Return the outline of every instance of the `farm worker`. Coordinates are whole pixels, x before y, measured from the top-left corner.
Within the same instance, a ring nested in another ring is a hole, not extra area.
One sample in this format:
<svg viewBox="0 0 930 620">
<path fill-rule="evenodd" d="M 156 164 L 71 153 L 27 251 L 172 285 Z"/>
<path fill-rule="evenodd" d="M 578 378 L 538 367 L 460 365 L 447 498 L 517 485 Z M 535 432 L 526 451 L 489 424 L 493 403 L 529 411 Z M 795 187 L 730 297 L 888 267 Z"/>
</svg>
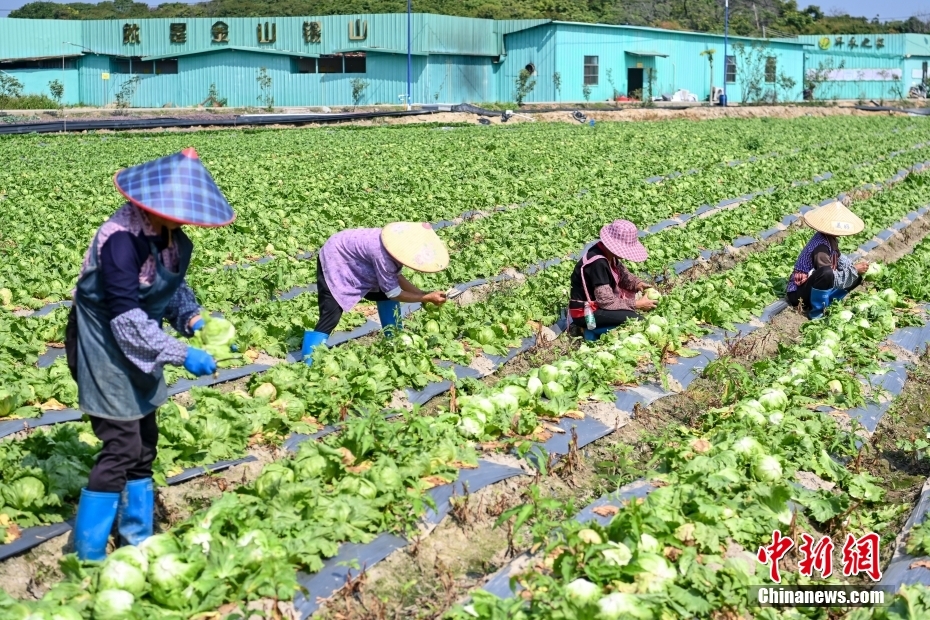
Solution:
<svg viewBox="0 0 930 620">
<path fill-rule="evenodd" d="M 841 254 L 838 247 L 838 237 L 857 234 L 864 229 L 863 221 L 841 203 L 837 201 L 813 210 L 802 216 L 805 223 L 816 232 L 801 252 L 787 285 L 786 296 L 789 304 L 796 307 L 801 303 L 811 319 L 819 319 L 832 301 L 841 299 L 862 282 L 862 276 L 870 266 L 864 261 L 854 263 L 852 258 Z"/>
<path fill-rule="evenodd" d="M 400 327 L 397 323 L 400 311 L 400 302 L 442 304 L 447 300 L 444 292 L 424 292 L 408 281 L 401 273 L 403 265 L 423 273 L 434 273 L 444 270 L 449 264 L 448 251 L 429 223 L 396 222 L 383 228 L 351 229 L 334 234 L 322 246 L 317 259 L 317 286 L 319 317 L 315 330 L 305 332 L 301 355 L 308 365 L 312 363 L 312 352 L 315 347 L 323 344 L 338 324 L 344 311 L 349 311 L 363 298 L 376 302 L 379 317 L 382 327 Z"/>
<path fill-rule="evenodd" d="M 103 444 L 86 486 L 82 491 L 74 531 L 75 551 L 82 560 L 104 560 L 109 533 L 115 519 L 123 542 L 135 545 L 152 535 L 154 499 L 152 470 L 159 435 L 155 410 L 168 400 L 162 366 L 166 364 L 181 366 L 199 377 L 216 371 L 216 361 L 204 351 L 185 344 L 161 330 L 165 319 L 182 335 L 189 337 L 203 326 L 198 303 L 184 279 L 192 256 L 192 243 L 180 226 L 220 227 L 232 222 L 235 214 L 193 148 L 117 172 L 113 180 L 117 189 L 128 201 L 99 227 L 86 253 L 75 290 L 66 335 L 68 363 L 78 385 L 80 410 L 89 415 L 93 431 Z"/>
<path fill-rule="evenodd" d="M 586 305 L 593 317 L 597 330 L 605 330 L 616 327 L 631 319 L 641 319 L 639 311 L 648 311 L 656 308 L 656 302 L 644 296 L 637 300 L 635 294 L 650 287 L 630 272 L 620 259 L 639 263 L 648 259 L 648 250 L 639 242 L 637 228 L 632 222 L 620 219 L 604 226 L 600 232 L 600 240 L 587 251 L 577 263 L 571 277 L 569 312 L 575 334 L 586 329 L 585 309 Z"/>
</svg>

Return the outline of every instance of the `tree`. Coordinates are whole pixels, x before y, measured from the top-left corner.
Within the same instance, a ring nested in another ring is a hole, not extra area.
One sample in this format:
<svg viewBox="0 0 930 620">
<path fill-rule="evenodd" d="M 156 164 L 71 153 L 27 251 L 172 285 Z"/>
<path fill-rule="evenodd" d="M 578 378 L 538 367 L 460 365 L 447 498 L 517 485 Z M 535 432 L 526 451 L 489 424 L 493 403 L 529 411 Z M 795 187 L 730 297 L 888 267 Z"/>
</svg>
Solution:
<svg viewBox="0 0 930 620">
<path fill-rule="evenodd" d="M 752 42 L 747 46 L 743 41 L 738 41 L 733 45 L 739 74 L 738 79 L 741 91 L 741 103 L 750 103 L 762 101 L 765 95 L 764 85 L 766 64 L 767 59 L 770 55 L 768 44 L 757 41 Z"/>
<path fill-rule="evenodd" d="M 258 100 L 268 112 L 273 111 L 274 101 L 272 90 L 273 80 L 266 67 L 261 67 L 256 78 L 258 84 L 260 89 L 260 93 Z"/>
<path fill-rule="evenodd" d="M 717 49 L 711 48 L 700 52 L 700 56 L 706 56 L 708 60 L 709 64 L 710 85 L 709 88 L 709 97 L 708 101 L 712 103 L 713 102 L 714 82 L 714 56 Z"/>
<path fill-rule="evenodd" d="M 0 99 L 11 99 L 20 97 L 22 95 L 23 87 L 23 83 L 14 76 L 1 71 L 0 72 Z"/>
<path fill-rule="evenodd" d="M 533 73 L 532 73 L 524 67 L 519 73 L 516 79 L 515 88 L 516 86 L 515 99 L 518 106 L 522 106 L 525 99 L 535 88 L 537 81 Z"/>
<path fill-rule="evenodd" d="M 49 82 L 49 90 L 53 99 L 55 100 L 60 110 L 62 107 L 62 101 L 64 94 L 64 85 L 58 80 L 56 79 Z"/>
<path fill-rule="evenodd" d="M 356 108 L 364 97 L 364 94 L 369 85 L 369 82 L 361 78 L 354 78 L 351 82 L 353 103 Z"/>
</svg>

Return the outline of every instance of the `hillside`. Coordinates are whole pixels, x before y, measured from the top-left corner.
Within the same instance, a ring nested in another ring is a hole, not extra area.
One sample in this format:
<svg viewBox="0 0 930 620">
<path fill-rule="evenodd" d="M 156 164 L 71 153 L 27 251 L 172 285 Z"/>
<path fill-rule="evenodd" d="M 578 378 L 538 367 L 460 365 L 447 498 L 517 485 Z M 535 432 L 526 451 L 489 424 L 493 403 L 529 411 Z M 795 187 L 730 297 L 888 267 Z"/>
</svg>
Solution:
<svg viewBox="0 0 930 620">
<path fill-rule="evenodd" d="M 722 33 L 724 18 L 723 2 L 719 0 L 415 0 L 414 11 L 421 12 L 498 19 L 545 18 L 572 21 L 638 25 Z M 75 3 L 33 2 L 9 13 L 11 18 L 80 20 L 170 17 L 243 17 L 277 15 L 283 16 L 405 12 L 407 0 L 211 0 L 197 4 L 165 3 L 154 7 L 130 0 L 116 0 L 97 3 Z M 905 21 L 884 22 L 846 15 L 827 15 L 815 5 L 800 11 L 795 0 L 731 0 L 731 33 L 754 36 L 790 34 L 930 32 L 930 15 L 914 16 Z"/>
</svg>

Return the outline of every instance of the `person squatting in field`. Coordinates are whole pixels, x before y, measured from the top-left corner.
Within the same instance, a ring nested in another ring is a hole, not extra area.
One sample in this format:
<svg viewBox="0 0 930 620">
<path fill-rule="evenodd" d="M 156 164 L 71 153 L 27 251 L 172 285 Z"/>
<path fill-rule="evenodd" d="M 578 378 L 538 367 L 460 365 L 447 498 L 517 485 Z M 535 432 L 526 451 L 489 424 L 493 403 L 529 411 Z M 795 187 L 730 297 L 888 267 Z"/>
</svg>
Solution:
<svg viewBox="0 0 930 620">
<path fill-rule="evenodd" d="M 631 221 L 619 219 L 601 228 L 599 242 L 586 251 L 576 265 L 571 277 L 569 313 L 572 322 L 571 331 L 574 335 L 581 335 L 587 331 L 599 334 L 633 319 L 642 319 L 640 312 L 654 310 L 657 302 L 645 296 L 637 299 L 637 292 L 645 291 L 650 286 L 632 274 L 620 259 L 638 263 L 644 262 L 648 257 L 648 250 L 639 242 L 637 228 Z M 585 314 L 586 306 L 596 327 L 591 327 Z"/>
<path fill-rule="evenodd" d="M 308 365 L 312 363 L 313 349 L 325 343 L 345 312 L 349 311 L 363 298 L 376 302 L 382 328 L 399 328 L 400 302 L 443 305 L 447 298 L 444 292 L 424 292 L 411 283 L 401 274 L 403 265 L 423 273 L 438 273 L 449 265 L 449 257 L 447 249 L 428 223 L 397 222 L 380 229 L 374 228 L 345 230 L 331 236 L 323 245 L 317 258 L 317 288 L 319 319 L 315 329 L 305 331 L 302 349 L 302 358 Z"/>
<path fill-rule="evenodd" d="M 152 471 L 159 434 L 155 411 L 168 400 L 163 365 L 182 366 L 197 377 L 216 372 L 216 361 L 206 351 L 191 347 L 163 331 L 162 324 L 165 319 L 182 335 L 189 337 L 204 326 L 199 305 L 184 278 L 192 256 L 192 243 L 180 228 L 184 225 L 219 227 L 233 222 L 235 214 L 192 147 L 181 152 L 120 171 L 114 177 L 115 186 L 128 201 L 97 229 L 85 256 L 76 286 L 66 331 L 66 353 L 69 367 L 79 389 L 79 408 L 90 417 L 92 429 L 103 445 L 80 498 L 74 531 L 74 548 L 80 560 L 103 560 L 114 519 L 122 542 L 135 546 L 153 534 L 154 498 Z"/>
<path fill-rule="evenodd" d="M 839 252 L 838 237 L 856 235 L 864 229 L 864 222 L 840 202 L 833 202 L 802 215 L 804 222 L 816 232 L 801 252 L 796 262 L 786 290 L 787 302 L 794 307 L 801 305 L 811 319 L 820 318 L 831 302 L 842 299 L 862 282 L 862 277 L 870 265 L 865 261 L 854 262 L 852 258 Z"/>
</svg>

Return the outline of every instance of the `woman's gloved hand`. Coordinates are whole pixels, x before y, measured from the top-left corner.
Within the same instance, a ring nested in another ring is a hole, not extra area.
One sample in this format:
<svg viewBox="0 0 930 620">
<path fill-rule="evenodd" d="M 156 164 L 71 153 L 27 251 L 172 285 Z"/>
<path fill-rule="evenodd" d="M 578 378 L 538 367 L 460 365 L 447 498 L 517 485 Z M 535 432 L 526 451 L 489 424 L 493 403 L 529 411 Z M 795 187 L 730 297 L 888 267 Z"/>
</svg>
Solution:
<svg viewBox="0 0 930 620">
<path fill-rule="evenodd" d="M 184 367 L 187 371 L 196 376 L 203 376 L 215 373 L 217 368 L 217 363 L 211 355 L 200 349 L 189 347 L 187 351 Z"/>
<path fill-rule="evenodd" d="M 191 326 L 191 332 L 195 332 L 204 328 L 204 322 L 202 318 L 198 318 Z"/>
</svg>

